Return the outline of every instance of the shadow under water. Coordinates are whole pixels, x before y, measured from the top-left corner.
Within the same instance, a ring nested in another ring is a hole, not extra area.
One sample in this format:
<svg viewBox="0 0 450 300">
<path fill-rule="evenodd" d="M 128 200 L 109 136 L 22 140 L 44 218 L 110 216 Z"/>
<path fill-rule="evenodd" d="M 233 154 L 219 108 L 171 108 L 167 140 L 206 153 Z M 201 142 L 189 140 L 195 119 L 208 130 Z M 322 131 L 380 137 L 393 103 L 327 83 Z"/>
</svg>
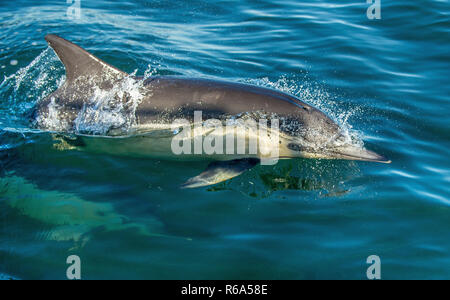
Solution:
<svg viewBox="0 0 450 300">
<path fill-rule="evenodd" d="M 51 230 L 39 233 L 44 240 L 65 241 L 72 241 L 74 244 L 74 248 L 83 247 L 89 240 L 90 234 L 93 230 L 101 228 L 105 231 L 117 231 L 121 230 L 132 229 L 144 236 L 160 236 L 162 231 L 162 224 L 156 219 L 147 218 L 146 224 L 141 224 L 129 222 L 125 216 L 117 213 L 111 203 L 98 203 L 87 201 L 74 194 L 55 191 L 50 191 L 44 190 L 29 182 L 24 178 L 14 175 L 0 178 L 0 198 L 4 204 L 21 215 L 51 226 Z"/>
<path fill-rule="evenodd" d="M 358 164 L 352 161 L 317 160 L 301 159 L 292 159 L 290 160 L 281 160 L 274 166 L 258 166 L 253 170 L 229 182 L 222 183 L 206 189 L 211 192 L 215 192 L 225 190 L 234 190 L 239 191 L 248 196 L 255 198 L 266 198 L 272 196 L 274 193 L 283 195 L 283 192 L 292 191 L 296 191 L 313 192 L 319 196 L 325 197 L 332 196 L 341 196 L 351 192 L 351 187 L 346 183 L 361 176 L 361 172 Z"/>
</svg>

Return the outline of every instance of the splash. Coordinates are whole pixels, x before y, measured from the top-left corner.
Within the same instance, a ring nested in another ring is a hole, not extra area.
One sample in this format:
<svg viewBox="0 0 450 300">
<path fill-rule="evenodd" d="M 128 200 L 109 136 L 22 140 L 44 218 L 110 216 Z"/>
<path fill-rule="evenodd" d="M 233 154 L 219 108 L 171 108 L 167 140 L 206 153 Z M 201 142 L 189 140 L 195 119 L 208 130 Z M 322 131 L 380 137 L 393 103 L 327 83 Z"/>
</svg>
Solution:
<svg viewBox="0 0 450 300">
<path fill-rule="evenodd" d="M 364 145 L 362 138 L 362 133 L 354 129 L 348 120 L 354 115 L 359 113 L 359 108 L 355 107 L 349 110 L 345 110 L 338 105 L 337 97 L 330 94 L 324 87 L 305 76 L 299 80 L 296 78 L 290 79 L 285 76 L 280 77 L 277 81 L 272 81 L 267 77 L 256 79 L 248 79 L 243 81 L 246 83 L 253 84 L 259 86 L 266 87 L 281 91 L 290 94 L 307 103 L 317 108 L 329 116 L 341 128 L 343 137 L 340 139 L 335 141 L 336 146 L 351 144 L 362 148 Z M 297 82 L 301 80 L 301 84 Z"/>
<path fill-rule="evenodd" d="M 37 121 L 42 127 L 52 131 L 59 131 L 68 130 L 69 128 L 69 124 L 62 118 L 60 118 L 60 111 L 61 107 L 55 102 L 55 98 L 52 97 L 49 104 L 48 105 L 48 115 L 44 117 L 45 116 L 38 116 Z"/>
<path fill-rule="evenodd" d="M 75 133 L 85 133 L 97 135 L 110 134 L 117 129 L 122 133 L 126 132 L 136 124 L 135 112 L 144 95 L 142 89 L 145 80 L 157 73 L 157 69 L 149 65 L 146 70 L 142 79 L 135 79 L 136 71 L 128 76 L 112 89 L 107 91 L 96 88 L 92 96 L 88 98 L 85 104 L 76 119 L 73 128 L 63 117 L 62 107 L 56 103 L 55 99 L 50 99 L 48 116 L 40 116 L 39 122 L 45 128 L 52 131 L 71 131 Z M 29 115 L 38 102 L 48 97 L 53 92 L 63 85 L 65 81 L 64 68 L 49 46 L 44 50 L 28 65 L 20 69 L 14 74 L 5 77 L 0 84 L 0 112 L 0 129 L 14 129 L 21 132 L 30 130 L 29 125 Z"/>
<path fill-rule="evenodd" d="M 136 125 L 136 110 L 145 95 L 143 91 L 144 85 L 144 79 L 134 79 L 135 72 L 128 76 L 110 90 L 103 90 L 96 88 L 92 97 L 84 104 L 82 109 L 75 120 L 75 133 L 85 133 L 97 135 L 106 135 L 117 129 L 122 133 L 126 132 Z"/>
<path fill-rule="evenodd" d="M 63 75 L 64 69 L 55 55 L 49 47 L 44 50 L 31 62 L 27 66 L 20 69 L 15 73 L 4 78 L 0 85 L 0 126 L 2 129 L 7 128 L 23 128 L 25 131 L 28 127 L 28 120 L 27 115 L 38 102 L 46 97 L 60 86 L 64 82 L 65 76 Z"/>
<path fill-rule="evenodd" d="M 123 79 L 119 84 L 114 86 L 113 89 L 107 91 L 96 88 L 94 94 L 84 106 L 75 120 L 75 133 L 87 133 L 97 135 L 119 135 L 128 133 L 137 125 L 136 118 L 136 110 L 144 97 L 148 95 L 149 91 L 144 91 L 144 81 L 158 73 L 158 68 L 148 65 L 143 77 L 139 79 L 136 78 L 137 70 Z M 125 101 L 118 101 L 118 99 L 125 99 Z"/>
</svg>

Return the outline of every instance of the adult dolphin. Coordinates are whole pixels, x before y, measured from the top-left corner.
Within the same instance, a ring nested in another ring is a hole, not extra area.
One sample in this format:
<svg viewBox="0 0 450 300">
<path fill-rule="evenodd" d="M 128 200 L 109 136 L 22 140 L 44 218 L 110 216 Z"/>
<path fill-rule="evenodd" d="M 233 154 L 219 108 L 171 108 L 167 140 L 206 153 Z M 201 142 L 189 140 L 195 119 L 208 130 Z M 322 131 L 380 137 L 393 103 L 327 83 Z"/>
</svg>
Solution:
<svg viewBox="0 0 450 300">
<path fill-rule="evenodd" d="M 122 88 L 124 82 L 131 79 L 139 80 L 106 63 L 78 46 L 60 37 L 51 34 L 44 37 L 65 66 L 66 74 L 65 82 L 53 93 L 38 103 L 33 119 L 34 127 L 46 130 L 66 131 L 84 134 L 82 146 L 96 150 L 103 147 L 106 151 L 128 153 L 143 152 L 149 155 L 164 153 L 174 158 L 169 143 L 177 133 L 169 130 L 174 120 L 182 118 L 192 121 L 195 111 L 201 111 L 203 118 L 224 121 L 245 115 L 257 121 L 268 116 L 275 117 L 279 120 L 279 133 L 278 152 L 281 158 L 293 158 L 297 157 L 356 160 L 389 163 L 389 159 L 350 142 L 345 136 L 339 126 L 321 111 L 288 94 L 271 89 L 245 84 L 203 79 L 184 78 L 175 76 L 155 76 L 142 80 L 139 90 L 139 101 L 129 101 L 134 96 Z M 208 155 L 214 160 L 203 173 L 187 181 L 183 187 L 195 187 L 211 185 L 237 176 L 256 165 L 261 160 L 261 153 L 254 155 L 247 154 L 237 155 Z M 105 136 L 93 138 L 89 127 L 80 130 L 80 114 L 86 113 L 86 107 L 94 109 L 99 106 L 92 105 L 93 97 L 107 91 L 108 107 L 112 110 L 126 115 L 121 122 L 112 122 L 104 134 L 119 140 L 120 147 L 104 146 Z M 132 135 L 135 139 L 123 139 Z M 193 141 L 196 136 L 189 136 Z"/>
</svg>

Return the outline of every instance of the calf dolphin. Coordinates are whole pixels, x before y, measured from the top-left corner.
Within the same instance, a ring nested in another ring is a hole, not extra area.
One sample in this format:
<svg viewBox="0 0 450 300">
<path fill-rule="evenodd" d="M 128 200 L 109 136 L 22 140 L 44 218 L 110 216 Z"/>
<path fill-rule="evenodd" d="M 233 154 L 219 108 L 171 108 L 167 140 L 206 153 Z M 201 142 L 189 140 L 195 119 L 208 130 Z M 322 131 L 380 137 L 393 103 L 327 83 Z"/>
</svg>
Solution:
<svg viewBox="0 0 450 300">
<path fill-rule="evenodd" d="M 316 108 L 288 94 L 276 90 L 245 84 L 205 79 L 186 78 L 175 76 L 153 76 L 144 79 L 132 76 L 108 64 L 76 45 L 56 35 L 47 35 L 45 38 L 65 66 L 66 74 L 65 82 L 54 92 L 37 104 L 33 118 L 33 126 L 45 130 L 74 132 L 83 140 L 80 144 L 95 151 L 103 150 L 113 153 L 145 153 L 151 156 L 177 157 L 170 148 L 170 141 L 180 132 L 172 130 L 174 120 L 182 118 L 192 120 L 195 111 L 201 111 L 203 118 L 219 120 L 223 122 L 244 115 L 257 121 L 268 116 L 275 116 L 280 122 L 277 133 L 280 138 L 276 146 L 281 159 L 298 157 L 311 158 L 356 160 L 389 163 L 388 159 L 349 141 L 339 126 L 325 114 Z M 211 185 L 237 176 L 256 165 L 261 160 L 261 153 L 234 155 L 205 155 L 214 160 L 203 173 L 187 181 L 183 186 L 188 188 Z M 91 115 L 98 116 L 99 103 L 93 101 L 100 95 L 106 95 L 107 100 L 102 107 L 107 107 L 108 117 L 121 115 L 120 121 L 110 122 L 100 137 L 93 128 L 80 122 L 90 109 Z M 134 92 L 123 88 L 131 80 L 141 80 L 135 96 Z M 196 134 L 204 136 L 205 131 Z"/>
</svg>

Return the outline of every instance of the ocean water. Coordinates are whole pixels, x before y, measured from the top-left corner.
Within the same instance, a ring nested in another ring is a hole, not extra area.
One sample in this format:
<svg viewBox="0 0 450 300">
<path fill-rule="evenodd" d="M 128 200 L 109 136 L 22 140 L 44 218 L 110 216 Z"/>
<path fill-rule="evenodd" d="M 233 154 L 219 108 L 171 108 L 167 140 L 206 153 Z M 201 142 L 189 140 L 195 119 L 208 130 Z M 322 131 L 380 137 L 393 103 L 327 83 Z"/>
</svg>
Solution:
<svg viewBox="0 0 450 300">
<path fill-rule="evenodd" d="M 381 1 L 381 19 L 368 20 L 366 1 L 298 1 L 294 0 L 232 1 L 168 1 L 164 0 L 92 1 L 80 0 L 80 11 L 63 1 L 1 0 L 0 8 L 0 279 L 66 279 L 67 256 L 79 255 L 84 279 L 366 279 L 367 258 L 372 255 L 380 256 L 382 279 L 450 279 L 450 121 L 450 6 L 447 0 L 417 0 Z M 30 129 L 28 116 L 35 104 L 58 87 L 64 79 L 64 68 L 43 38 L 48 33 L 57 34 L 78 44 L 103 60 L 127 72 L 139 75 L 178 75 L 226 80 L 260 85 L 288 92 L 319 108 L 364 142 L 365 146 L 392 159 L 392 164 L 304 159 L 281 161 L 276 166 L 260 166 L 228 182 L 207 188 L 180 190 L 179 185 L 205 168 L 205 162 L 170 161 L 82 152 L 59 135 Z"/>
</svg>

